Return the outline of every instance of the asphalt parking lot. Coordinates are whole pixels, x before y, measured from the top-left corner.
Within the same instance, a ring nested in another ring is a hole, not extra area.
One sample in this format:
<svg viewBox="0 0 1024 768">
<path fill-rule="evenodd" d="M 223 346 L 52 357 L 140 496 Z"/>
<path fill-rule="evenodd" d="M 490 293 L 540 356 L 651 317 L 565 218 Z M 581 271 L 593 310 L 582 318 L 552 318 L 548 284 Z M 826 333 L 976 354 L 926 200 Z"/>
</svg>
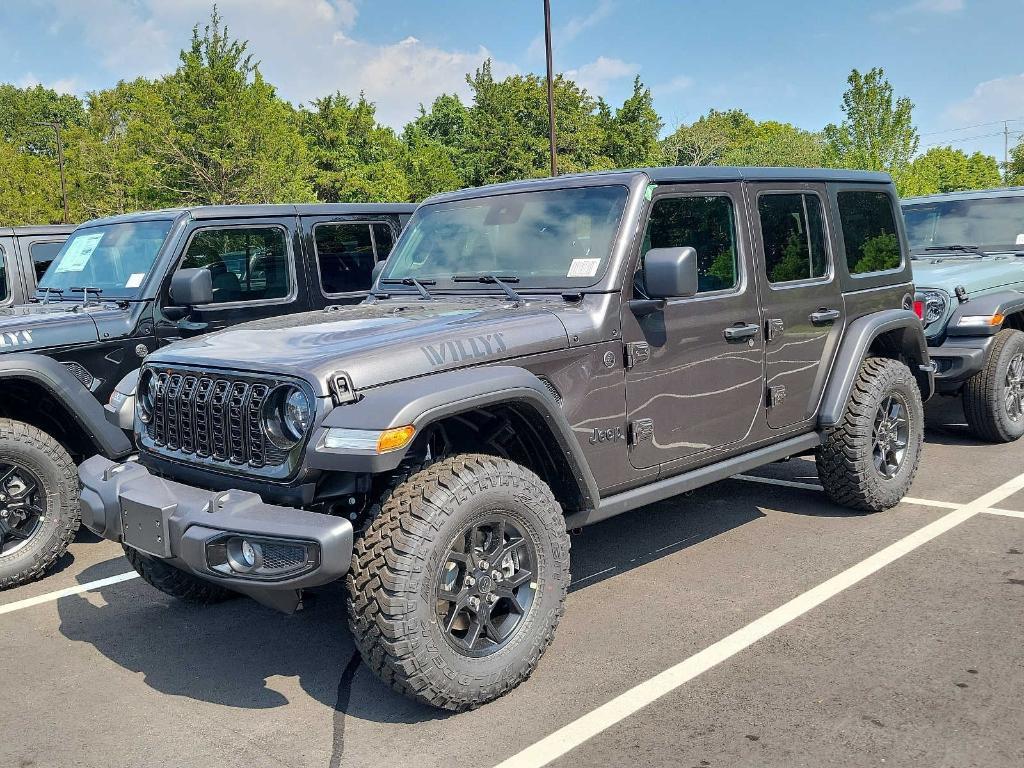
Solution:
<svg viewBox="0 0 1024 768">
<path fill-rule="evenodd" d="M 813 463 L 799 459 L 762 468 L 752 478 L 732 479 L 589 528 L 573 539 L 573 588 L 555 642 L 530 680 L 508 696 L 475 712 L 451 716 L 418 706 L 389 691 L 358 661 L 345 623 L 342 591 L 332 587 L 315 594 L 304 611 L 288 618 L 243 599 L 210 608 L 185 607 L 131 577 L 58 598 L 54 593 L 131 572 L 117 546 L 81 536 L 50 578 L 0 594 L 0 720 L 0 766 L 468 766 L 739 766 L 1019 766 L 1024 764 L 1024 643 L 1024 445 L 986 446 L 965 436 L 955 403 L 930 407 L 926 450 L 910 499 L 882 515 L 860 516 L 830 505 L 817 489 Z"/>
</svg>

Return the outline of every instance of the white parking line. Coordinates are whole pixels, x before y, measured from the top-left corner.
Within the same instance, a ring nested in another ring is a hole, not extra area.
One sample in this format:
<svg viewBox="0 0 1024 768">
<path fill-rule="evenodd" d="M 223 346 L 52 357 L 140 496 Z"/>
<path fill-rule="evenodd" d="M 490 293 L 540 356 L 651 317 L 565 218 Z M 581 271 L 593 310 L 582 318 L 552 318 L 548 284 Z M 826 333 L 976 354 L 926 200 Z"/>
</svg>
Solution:
<svg viewBox="0 0 1024 768">
<path fill-rule="evenodd" d="M 993 515 L 1010 517 L 1024 519 L 1024 512 L 1015 510 L 993 508 L 990 508 L 982 510 L 983 513 Z"/>
<path fill-rule="evenodd" d="M 64 597 L 82 593 L 139 577 L 135 570 L 102 579 L 78 585 L 0 606 L 0 615 L 54 601 Z"/>
<path fill-rule="evenodd" d="M 630 689 L 499 764 L 496 768 L 541 768 L 706 671 L 726 660 L 886 566 L 1024 488 L 1024 473 L 975 500 L 947 514 L 793 599 L 687 659 Z"/>
<path fill-rule="evenodd" d="M 737 474 L 730 478 L 751 482 L 794 488 L 818 491 L 824 490 L 819 484 L 743 474 Z M 901 502 L 921 506 L 926 506 L 952 510 L 962 508 L 963 504 L 910 497 L 904 497 Z"/>
</svg>

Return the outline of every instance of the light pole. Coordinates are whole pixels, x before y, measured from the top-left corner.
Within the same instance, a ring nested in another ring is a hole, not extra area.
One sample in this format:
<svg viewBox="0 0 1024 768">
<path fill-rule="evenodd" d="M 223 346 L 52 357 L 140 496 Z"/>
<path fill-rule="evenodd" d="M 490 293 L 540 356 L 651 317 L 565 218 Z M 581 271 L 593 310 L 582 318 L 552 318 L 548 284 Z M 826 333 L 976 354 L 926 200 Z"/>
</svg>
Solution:
<svg viewBox="0 0 1024 768">
<path fill-rule="evenodd" d="M 549 125 L 550 163 L 551 177 L 557 177 L 556 132 L 554 102 L 553 71 L 553 63 L 551 33 L 550 0 L 544 0 L 545 39 L 546 47 L 547 82 L 547 93 Z"/>
<path fill-rule="evenodd" d="M 35 125 L 50 127 L 55 130 L 61 188 L 61 192 L 63 208 L 63 224 L 69 224 L 69 210 L 66 186 L 65 170 L 61 129 L 61 124 L 57 121 L 45 121 L 35 123 Z"/>
</svg>

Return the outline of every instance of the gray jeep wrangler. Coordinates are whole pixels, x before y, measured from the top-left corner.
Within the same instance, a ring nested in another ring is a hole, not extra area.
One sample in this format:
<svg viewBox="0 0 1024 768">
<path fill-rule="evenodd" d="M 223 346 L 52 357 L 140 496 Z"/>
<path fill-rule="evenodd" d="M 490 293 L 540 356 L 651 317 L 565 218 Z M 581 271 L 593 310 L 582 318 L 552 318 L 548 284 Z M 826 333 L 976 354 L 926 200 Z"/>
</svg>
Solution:
<svg viewBox="0 0 1024 768">
<path fill-rule="evenodd" d="M 167 347 L 147 357 L 139 382 L 136 420 L 138 463 L 92 458 L 80 467 L 82 516 L 90 530 L 122 544 L 140 576 L 169 595 L 209 603 L 239 592 L 288 612 L 299 607 L 303 589 L 346 577 L 351 630 L 367 664 L 394 688 L 418 700 L 450 710 L 472 709 L 505 693 L 527 678 L 552 639 L 569 585 L 569 531 L 779 459 L 814 452 L 825 492 L 834 502 L 868 512 L 895 506 L 911 484 L 922 447 L 922 402 L 932 394 L 933 376 L 921 323 L 912 310 L 913 290 L 895 189 L 887 175 L 844 171 L 661 167 L 512 183 L 436 196 L 418 208 L 364 304 L 260 321 Z"/>
</svg>

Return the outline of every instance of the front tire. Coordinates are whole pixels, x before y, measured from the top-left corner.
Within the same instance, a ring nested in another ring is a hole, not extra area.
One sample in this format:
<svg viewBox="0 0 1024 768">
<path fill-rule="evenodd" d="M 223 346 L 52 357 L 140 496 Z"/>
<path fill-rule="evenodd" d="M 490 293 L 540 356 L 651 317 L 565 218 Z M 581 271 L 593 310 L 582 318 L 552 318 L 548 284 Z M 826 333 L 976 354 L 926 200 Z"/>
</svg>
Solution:
<svg viewBox="0 0 1024 768">
<path fill-rule="evenodd" d="M 984 369 L 970 378 L 964 385 L 962 397 L 965 416 L 972 433 L 980 439 L 996 443 L 1012 442 L 1024 435 L 1024 332 L 1012 329 L 1002 329 L 995 337 Z"/>
<path fill-rule="evenodd" d="M 909 490 L 918 466 L 923 438 L 923 407 L 917 383 L 906 365 L 896 360 L 872 357 L 864 360 L 848 398 L 842 419 L 836 426 L 828 430 L 815 455 L 818 475 L 828 497 L 835 503 L 866 512 L 877 512 L 895 506 Z"/>
<path fill-rule="evenodd" d="M 163 561 L 140 552 L 126 545 L 122 545 L 126 557 L 134 569 L 144 581 L 165 594 L 185 602 L 201 605 L 212 605 L 235 597 L 239 594 L 194 576 Z"/>
<path fill-rule="evenodd" d="M 569 581 L 569 539 L 560 507 L 549 489 L 533 472 L 506 459 L 465 453 L 441 460 L 402 479 L 382 500 L 380 512 L 354 547 L 352 568 L 347 578 L 350 628 L 363 659 L 374 672 L 397 691 L 426 704 L 453 711 L 470 710 L 506 694 L 529 676 L 551 641 L 563 609 Z"/>
<path fill-rule="evenodd" d="M 77 475 L 73 461 L 65 449 L 50 435 L 31 425 L 8 419 L 0 419 L 0 591 L 36 579 L 65 553 L 80 524 Z"/>
</svg>

